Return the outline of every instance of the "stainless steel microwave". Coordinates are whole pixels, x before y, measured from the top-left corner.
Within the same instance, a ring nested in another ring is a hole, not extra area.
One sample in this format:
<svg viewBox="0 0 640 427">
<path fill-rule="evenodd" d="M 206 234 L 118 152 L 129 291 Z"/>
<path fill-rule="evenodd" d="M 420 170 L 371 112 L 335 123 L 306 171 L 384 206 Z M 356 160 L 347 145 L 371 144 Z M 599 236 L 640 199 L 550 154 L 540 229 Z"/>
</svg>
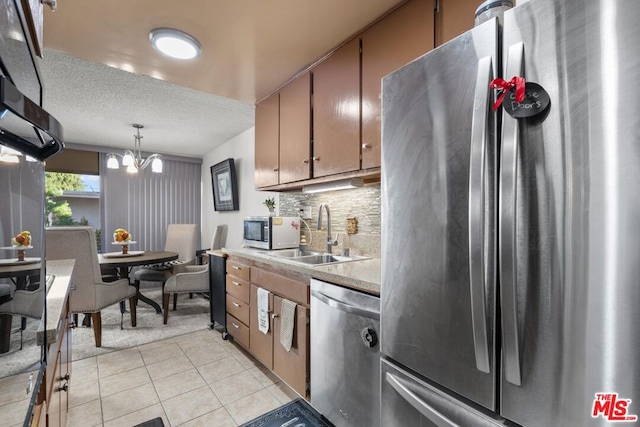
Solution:
<svg viewBox="0 0 640 427">
<path fill-rule="evenodd" d="M 300 225 L 301 221 L 300 217 L 291 217 L 266 216 L 262 217 L 249 217 L 244 219 L 244 246 L 269 250 L 293 248 L 298 248 L 300 241 Z"/>
</svg>

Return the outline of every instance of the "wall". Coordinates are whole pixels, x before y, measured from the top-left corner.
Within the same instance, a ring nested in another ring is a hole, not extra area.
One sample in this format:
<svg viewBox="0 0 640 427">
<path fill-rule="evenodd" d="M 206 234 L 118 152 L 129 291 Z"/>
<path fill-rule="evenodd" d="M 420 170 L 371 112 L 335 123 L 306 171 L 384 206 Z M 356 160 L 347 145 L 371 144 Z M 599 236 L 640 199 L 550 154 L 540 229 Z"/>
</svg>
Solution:
<svg viewBox="0 0 640 427">
<path fill-rule="evenodd" d="M 255 128 L 251 128 L 208 153 L 203 157 L 202 174 L 202 241 L 203 247 L 208 247 L 216 226 L 222 224 L 228 224 L 227 248 L 238 248 L 242 247 L 243 218 L 248 216 L 267 215 L 269 210 L 261 203 L 268 197 L 275 197 L 277 214 L 284 216 L 297 216 L 301 207 L 307 205 L 311 207 L 311 219 L 305 220 L 313 232 L 310 249 L 326 251 L 326 215 L 323 222 L 323 231 L 317 231 L 318 210 L 321 203 L 327 203 L 330 207 L 332 219 L 331 225 L 333 237 L 338 233 L 339 245 L 333 249 L 333 253 L 341 253 L 343 248 L 349 248 L 352 254 L 380 257 L 380 212 L 381 204 L 379 184 L 364 187 L 357 189 L 314 194 L 265 192 L 254 190 L 254 148 Z M 210 170 L 211 166 L 228 158 L 234 158 L 238 182 L 239 204 L 239 211 L 227 212 L 214 212 Z M 347 235 L 346 230 L 346 218 L 349 214 L 355 216 L 358 221 L 358 234 Z"/>
<path fill-rule="evenodd" d="M 311 241 L 309 245 L 311 250 L 326 251 L 327 231 L 326 212 L 323 211 L 322 231 L 317 230 L 319 207 L 323 203 L 329 205 L 331 216 L 332 239 L 338 239 L 338 245 L 332 248 L 332 253 L 342 253 L 344 248 L 349 248 L 351 254 L 380 257 L 381 203 L 380 185 L 376 184 L 356 189 L 311 194 L 295 193 L 282 193 L 280 197 L 279 214 L 285 216 L 299 215 L 302 206 L 310 206 L 311 218 L 304 218 L 311 231 Z M 354 216 L 357 220 L 357 234 L 346 234 L 347 216 Z"/>
<path fill-rule="evenodd" d="M 202 172 L 202 243 L 203 247 L 209 247 L 215 227 L 221 224 L 228 224 L 228 230 L 227 241 L 225 247 L 238 248 L 242 247 L 243 218 L 249 216 L 268 215 L 268 210 L 262 203 L 268 197 L 274 197 L 279 205 L 279 193 L 256 191 L 254 185 L 254 150 L 255 128 L 251 128 L 208 153 L 203 157 Z M 224 211 L 218 212 L 214 211 L 211 180 L 210 167 L 228 158 L 234 158 L 238 183 L 239 205 L 239 211 Z"/>
</svg>

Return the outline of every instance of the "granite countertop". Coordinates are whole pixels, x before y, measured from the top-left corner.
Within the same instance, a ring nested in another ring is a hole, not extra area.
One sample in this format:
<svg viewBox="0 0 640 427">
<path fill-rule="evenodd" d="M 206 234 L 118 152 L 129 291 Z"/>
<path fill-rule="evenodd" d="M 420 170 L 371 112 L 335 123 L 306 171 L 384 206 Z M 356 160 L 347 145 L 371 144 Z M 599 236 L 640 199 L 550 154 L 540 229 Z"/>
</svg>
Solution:
<svg viewBox="0 0 640 427">
<path fill-rule="evenodd" d="M 46 332 L 44 328 L 43 322 L 41 322 L 37 332 L 37 345 L 43 345 L 45 336 L 48 345 L 57 341 L 58 326 L 63 312 L 65 302 L 70 289 L 70 281 L 75 262 L 76 261 L 72 259 L 67 260 L 46 261 L 46 275 L 54 275 L 54 282 L 47 288 L 46 303 L 47 309 Z"/>
<path fill-rule="evenodd" d="M 320 265 L 309 265 L 300 263 L 287 258 L 278 257 L 273 255 L 273 251 L 248 248 L 233 249 L 225 248 L 221 251 L 228 254 L 246 258 L 261 262 L 268 262 L 273 265 L 282 268 L 288 269 L 321 280 L 358 290 L 375 295 L 380 295 L 381 272 L 381 264 L 380 259 L 376 258 L 332 264 Z"/>
</svg>

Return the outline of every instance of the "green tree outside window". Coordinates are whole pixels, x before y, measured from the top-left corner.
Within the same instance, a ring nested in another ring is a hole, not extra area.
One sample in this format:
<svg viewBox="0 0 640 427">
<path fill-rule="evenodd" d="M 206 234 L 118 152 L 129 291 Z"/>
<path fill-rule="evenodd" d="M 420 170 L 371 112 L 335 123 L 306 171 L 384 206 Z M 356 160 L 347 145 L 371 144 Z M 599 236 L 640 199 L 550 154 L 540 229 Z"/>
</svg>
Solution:
<svg viewBox="0 0 640 427">
<path fill-rule="evenodd" d="M 65 190 L 82 190 L 84 186 L 79 175 L 68 173 L 45 172 L 45 207 L 48 226 L 63 225 L 71 225 L 75 224 L 72 218 L 72 211 L 67 201 L 59 199 Z"/>
</svg>

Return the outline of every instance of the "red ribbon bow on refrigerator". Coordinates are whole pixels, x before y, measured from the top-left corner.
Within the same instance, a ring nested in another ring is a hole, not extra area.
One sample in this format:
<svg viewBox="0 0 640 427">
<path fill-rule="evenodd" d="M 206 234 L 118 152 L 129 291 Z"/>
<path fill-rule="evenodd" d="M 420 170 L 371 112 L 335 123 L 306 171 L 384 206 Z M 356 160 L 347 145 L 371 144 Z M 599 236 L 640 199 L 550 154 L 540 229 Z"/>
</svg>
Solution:
<svg viewBox="0 0 640 427">
<path fill-rule="evenodd" d="M 523 77 L 515 76 L 508 82 L 501 78 L 497 78 L 491 81 L 489 85 L 493 89 L 501 90 L 501 92 L 493 107 L 494 110 L 497 110 L 502 103 L 506 94 L 514 87 L 516 88 L 516 96 L 515 101 L 519 103 L 523 101 L 525 96 L 525 80 Z"/>
</svg>

